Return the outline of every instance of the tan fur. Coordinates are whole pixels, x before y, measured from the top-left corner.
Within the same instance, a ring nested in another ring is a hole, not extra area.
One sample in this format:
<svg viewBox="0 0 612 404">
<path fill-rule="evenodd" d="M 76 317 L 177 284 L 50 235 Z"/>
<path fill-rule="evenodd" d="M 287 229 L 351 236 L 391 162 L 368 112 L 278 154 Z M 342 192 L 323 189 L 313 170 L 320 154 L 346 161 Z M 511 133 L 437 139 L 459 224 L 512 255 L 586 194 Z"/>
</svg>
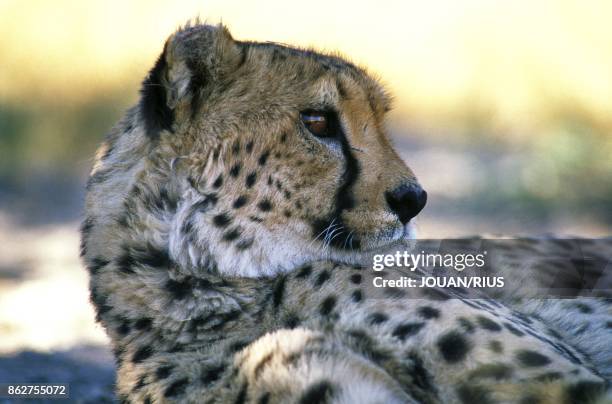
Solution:
<svg viewBox="0 0 612 404">
<path fill-rule="evenodd" d="M 487 312 L 459 298 L 431 302 L 419 293 L 402 296 L 376 295 L 363 285 L 371 284 L 371 273 L 359 265 L 374 250 L 405 245 L 413 234 L 388 207 L 384 195 L 402 183 L 417 184 L 415 177 L 389 144 L 384 127 L 384 116 L 389 107 L 389 97 L 365 71 L 338 57 L 278 45 L 234 41 L 226 28 L 195 24 L 183 28 L 169 38 L 160 59 L 143 85 L 142 99 L 111 132 L 99 151 L 89 182 L 82 236 L 82 257 L 91 274 L 91 298 L 101 322 L 111 339 L 118 363 L 118 396 L 126 402 L 335 402 L 519 402 L 536 397 L 546 402 L 570 401 L 578 393 L 593 399 L 603 391 L 603 380 L 588 357 L 569 345 L 565 349 L 578 359 L 571 361 L 546 340 L 564 343 L 547 335 L 546 319 L 531 318 L 523 335 L 510 332 L 500 324 L 517 321 L 519 314 L 501 303 Z M 345 140 L 323 141 L 312 136 L 300 121 L 300 111 L 325 108 L 337 111 Z M 547 363 L 525 368 L 517 364 L 521 352 L 545 354 Z M 500 330 L 477 326 L 483 315 L 498 325 Z M 323 222 L 325 232 L 315 234 L 319 222 Z M 561 378 L 545 378 L 554 370 Z M 423 318 L 423 309 L 437 315 Z M 345 243 L 334 244 L 339 236 Z"/>
</svg>

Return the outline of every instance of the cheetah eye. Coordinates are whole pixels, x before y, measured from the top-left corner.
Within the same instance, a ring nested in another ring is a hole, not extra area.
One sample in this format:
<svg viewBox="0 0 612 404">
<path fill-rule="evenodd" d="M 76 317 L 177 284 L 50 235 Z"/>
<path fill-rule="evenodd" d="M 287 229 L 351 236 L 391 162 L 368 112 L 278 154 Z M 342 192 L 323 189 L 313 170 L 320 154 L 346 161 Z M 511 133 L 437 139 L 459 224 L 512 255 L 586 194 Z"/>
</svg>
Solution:
<svg viewBox="0 0 612 404">
<path fill-rule="evenodd" d="M 336 132 L 333 118 L 329 112 L 312 110 L 308 110 L 300 113 L 301 120 L 307 129 L 315 136 L 321 138 L 331 138 L 336 136 Z"/>
</svg>

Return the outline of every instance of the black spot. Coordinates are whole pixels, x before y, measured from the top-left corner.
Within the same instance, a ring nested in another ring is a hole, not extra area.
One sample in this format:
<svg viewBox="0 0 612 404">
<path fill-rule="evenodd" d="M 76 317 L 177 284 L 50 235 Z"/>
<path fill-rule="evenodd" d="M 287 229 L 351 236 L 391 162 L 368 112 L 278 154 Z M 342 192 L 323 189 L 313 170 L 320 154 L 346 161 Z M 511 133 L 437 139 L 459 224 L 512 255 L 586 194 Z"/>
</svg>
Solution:
<svg viewBox="0 0 612 404">
<path fill-rule="evenodd" d="M 167 269 L 173 265 L 172 261 L 169 255 L 167 250 L 156 247 L 148 243 L 145 247 L 133 250 L 133 257 L 134 261 L 138 261 L 140 263 L 150 267 Z"/>
<path fill-rule="evenodd" d="M 329 271 L 325 270 L 322 270 L 317 276 L 314 282 L 314 286 L 317 288 L 321 287 L 326 281 L 330 279 L 330 275 Z"/>
<path fill-rule="evenodd" d="M 287 138 L 287 134 L 285 133 L 283 133 L 280 138 L 280 143 L 285 143 Z"/>
<path fill-rule="evenodd" d="M 593 309 L 588 305 L 587 304 L 578 302 L 579 303 L 574 303 L 574 306 L 582 313 L 588 314 L 593 312 Z"/>
<path fill-rule="evenodd" d="M 361 274 L 355 274 L 351 275 L 350 279 L 353 284 L 360 284 L 362 280 L 362 278 Z"/>
<path fill-rule="evenodd" d="M 232 166 L 229 172 L 231 176 L 236 177 L 240 174 L 241 168 L 241 167 L 240 163 L 237 163 L 233 166 Z"/>
<path fill-rule="evenodd" d="M 268 392 L 266 392 L 259 398 L 257 403 L 260 404 L 268 404 L 270 400 L 270 393 Z"/>
<path fill-rule="evenodd" d="M 216 215 L 213 218 L 213 224 L 218 227 L 224 227 L 231 223 L 231 219 L 227 214 L 223 213 Z"/>
<path fill-rule="evenodd" d="M 182 378 L 175 381 L 164 391 L 164 395 L 166 398 L 173 397 L 183 394 L 189 382 L 190 381 L 186 378 Z"/>
<path fill-rule="evenodd" d="M 492 403 L 489 391 L 483 386 L 475 384 L 461 384 L 457 390 L 457 394 L 461 402 L 465 404 L 472 404 L 476 403 L 481 404 L 487 404 Z"/>
<path fill-rule="evenodd" d="M 362 301 L 363 299 L 363 294 L 361 290 L 356 290 L 352 292 L 351 297 L 352 301 L 356 303 L 358 303 Z"/>
<path fill-rule="evenodd" d="M 92 288 L 90 291 L 90 299 L 92 303 L 96 309 L 97 313 L 96 318 L 99 321 L 102 315 L 110 311 L 113 308 L 108 304 L 107 299 L 97 288 Z"/>
<path fill-rule="evenodd" d="M 214 188 L 218 188 L 222 186 L 223 182 L 223 177 L 221 173 L 215 180 L 212 185 Z"/>
<path fill-rule="evenodd" d="M 287 190 L 284 190 L 284 195 L 285 199 L 290 199 L 291 197 L 291 192 Z"/>
<path fill-rule="evenodd" d="M 232 149 L 233 156 L 234 155 L 239 155 L 240 150 L 240 146 L 241 146 L 239 141 L 238 140 L 233 144 Z"/>
<path fill-rule="evenodd" d="M 328 316 L 333 310 L 336 304 L 336 298 L 333 296 L 329 296 L 323 300 L 320 306 L 320 314 L 323 316 Z"/>
<path fill-rule="evenodd" d="M 286 280 L 286 276 L 281 275 L 277 279 L 274 286 L 273 293 L 273 308 L 277 308 L 281 305 L 284 295 Z"/>
<path fill-rule="evenodd" d="M 535 351 L 527 350 L 521 350 L 516 353 L 517 360 L 524 366 L 527 367 L 538 367 L 547 365 L 552 362 L 548 357 L 539 353 Z"/>
<path fill-rule="evenodd" d="M 478 316 L 477 315 L 476 320 L 481 327 L 481 328 L 494 332 L 498 332 L 502 330 L 502 328 L 500 325 L 488 318 L 483 316 Z"/>
<path fill-rule="evenodd" d="M 174 366 L 170 365 L 160 366 L 155 372 L 155 376 L 157 377 L 157 380 L 162 380 L 167 378 L 172 373 L 172 369 L 174 369 Z"/>
<path fill-rule="evenodd" d="M 266 163 L 269 156 L 269 151 L 264 151 L 260 156 L 258 160 L 258 164 L 261 166 L 264 166 Z"/>
<path fill-rule="evenodd" d="M 520 337 L 525 335 L 524 333 L 509 323 L 504 323 L 504 325 L 508 331 L 509 331 L 513 334 Z"/>
<path fill-rule="evenodd" d="M 419 322 L 413 322 L 409 323 L 405 323 L 398 326 L 393 330 L 392 335 L 397 338 L 403 341 L 407 338 L 416 334 L 422 329 L 425 323 Z"/>
<path fill-rule="evenodd" d="M 470 345 L 463 335 L 455 331 L 451 331 L 438 338 L 437 345 L 443 358 L 449 363 L 456 363 L 464 359 L 471 349 Z"/>
<path fill-rule="evenodd" d="M 166 87 L 162 82 L 167 66 L 165 55 L 165 47 L 164 50 L 157 60 L 154 66 L 142 84 L 141 91 L 141 98 L 139 111 L 145 127 L 145 133 L 150 139 L 157 140 L 161 131 L 166 130 L 170 131 L 174 122 L 174 112 L 169 107 L 167 102 Z"/>
<path fill-rule="evenodd" d="M 511 376 L 513 371 L 511 367 L 505 364 L 499 363 L 495 363 L 489 364 L 482 365 L 477 368 L 469 373 L 469 379 L 489 379 L 500 380 L 508 378 Z"/>
<path fill-rule="evenodd" d="M 127 320 L 123 320 L 119 326 L 118 328 L 117 326 L 116 332 L 121 336 L 126 336 L 131 331 L 131 327 L 129 321 Z"/>
<path fill-rule="evenodd" d="M 246 176 L 245 180 L 245 184 L 247 188 L 251 188 L 255 183 L 257 178 L 257 174 L 254 172 L 252 172 Z"/>
<path fill-rule="evenodd" d="M 554 371 L 550 371 L 552 372 L 547 372 L 540 375 L 534 378 L 534 380 L 544 382 L 548 382 L 561 379 L 563 378 L 563 374 L 560 372 Z"/>
<path fill-rule="evenodd" d="M 132 362 L 137 363 L 139 363 L 148 358 L 152 356 L 153 352 L 152 348 L 149 346 L 143 346 L 136 351 L 132 358 Z"/>
<path fill-rule="evenodd" d="M 231 229 L 224 233 L 222 237 L 223 241 L 232 241 L 237 239 L 241 234 L 240 228 L 236 227 L 236 228 Z"/>
<path fill-rule="evenodd" d="M 407 357 L 410 364 L 408 367 L 408 372 L 412 377 L 413 382 L 416 386 L 425 391 L 432 392 L 436 390 L 434 384 L 432 375 L 426 369 L 424 364 L 422 358 L 414 352 L 410 352 Z"/>
<path fill-rule="evenodd" d="M 335 395 L 336 389 L 330 381 L 322 380 L 311 385 L 306 389 L 302 395 L 299 400 L 299 404 L 321 404 L 326 403 L 331 401 Z"/>
<path fill-rule="evenodd" d="M 475 327 L 473 323 L 471 321 L 464 317 L 460 317 L 457 321 L 466 332 L 471 334 L 475 331 Z"/>
<path fill-rule="evenodd" d="M 346 334 L 351 338 L 348 342 L 353 349 L 363 354 L 375 362 L 380 363 L 391 359 L 392 357 L 390 352 L 380 349 L 374 339 L 369 336 L 365 331 L 357 329 L 348 330 Z"/>
<path fill-rule="evenodd" d="M 292 216 L 290 211 L 286 209 L 283 211 L 283 215 L 287 218 L 290 218 Z"/>
<path fill-rule="evenodd" d="M 368 322 L 373 325 L 377 325 L 382 323 L 388 320 L 388 316 L 386 314 L 378 312 L 375 312 L 368 316 Z"/>
<path fill-rule="evenodd" d="M 245 403 L 247 399 L 248 389 L 248 384 L 244 383 L 241 387 L 236 398 L 234 402 L 234 404 L 241 404 Z"/>
<path fill-rule="evenodd" d="M 248 197 L 244 195 L 241 195 L 234 201 L 232 206 L 233 206 L 234 209 L 238 209 L 242 207 L 247 203 L 248 199 Z"/>
<path fill-rule="evenodd" d="M 134 387 L 134 391 L 137 391 L 141 389 L 147 384 L 146 381 L 146 375 L 141 375 L 138 380 L 138 381 Z"/>
<path fill-rule="evenodd" d="M 297 278 L 307 278 L 312 272 L 312 266 L 310 265 L 304 265 L 303 267 L 298 270 L 295 276 Z"/>
<path fill-rule="evenodd" d="M 489 348 L 492 352 L 497 353 L 502 353 L 503 351 L 503 347 L 501 343 L 497 340 L 491 340 L 489 343 Z"/>
<path fill-rule="evenodd" d="M 134 327 L 138 330 L 141 331 L 146 330 L 150 330 L 152 325 L 152 319 L 144 317 L 139 319 L 134 323 Z"/>
<path fill-rule="evenodd" d="M 300 325 L 301 321 L 299 317 L 296 314 L 292 313 L 285 318 L 284 323 L 285 327 L 291 329 L 295 328 Z"/>
<path fill-rule="evenodd" d="M 134 267 L 135 261 L 130 252 L 128 247 L 124 247 L 121 255 L 117 259 L 116 264 L 119 270 L 120 271 L 125 274 L 133 274 L 134 272 L 133 265 Z"/>
<path fill-rule="evenodd" d="M 225 367 L 222 363 L 204 370 L 201 377 L 201 381 L 204 385 L 208 385 L 218 380 L 221 376 L 225 369 Z"/>
<path fill-rule="evenodd" d="M 98 273 L 99 271 L 100 270 L 110 263 L 109 261 L 100 257 L 97 257 L 93 259 L 88 263 L 87 268 L 89 270 L 90 274 L 94 275 Z"/>
<path fill-rule="evenodd" d="M 271 210 L 272 210 L 272 205 L 270 201 L 266 199 L 264 199 L 257 204 L 257 207 L 263 212 L 267 212 Z"/>
<path fill-rule="evenodd" d="M 246 145 L 245 148 L 246 152 L 251 153 L 253 149 L 254 144 L 253 141 L 249 141 Z"/>
<path fill-rule="evenodd" d="M 567 402 L 572 403 L 590 403 L 595 402 L 598 398 L 602 398 L 606 390 L 604 384 L 602 383 L 591 381 L 581 381 L 571 385 L 567 386 L 566 391 Z"/>
<path fill-rule="evenodd" d="M 193 285 L 190 278 L 188 278 L 179 281 L 171 279 L 168 280 L 165 285 L 165 289 L 171 294 L 174 299 L 180 300 L 185 298 L 188 294 L 192 292 L 193 288 Z"/>
<path fill-rule="evenodd" d="M 426 319 L 438 318 L 440 316 L 440 312 L 438 309 L 428 306 L 422 306 L 424 307 L 420 307 L 417 311 L 420 316 Z"/>
</svg>

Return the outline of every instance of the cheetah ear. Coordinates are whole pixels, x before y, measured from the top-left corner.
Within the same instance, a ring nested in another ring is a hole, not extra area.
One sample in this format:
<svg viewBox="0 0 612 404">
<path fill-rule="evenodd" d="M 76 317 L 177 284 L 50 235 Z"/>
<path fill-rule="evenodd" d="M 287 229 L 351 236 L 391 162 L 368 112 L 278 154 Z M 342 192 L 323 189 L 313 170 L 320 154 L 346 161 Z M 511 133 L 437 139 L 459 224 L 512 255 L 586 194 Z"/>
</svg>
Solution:
<svg viewBox="0 0 612 404">
<path fill-rule="evenodd" d="M 229 32 L 224 26 L 197 25 L 193 26 L 188 25 L 174 34 L 167 40 L 162 53 L 142 85 L 141 94 L 140 110 L 147 136 L 156 140 L 162 130 L 171 131 L 180 110 L 189 104 L 192 117 L 198 111 L 201 103 L 213 90 L 216 84 L 223 80 L 244 61 L 244 55 L 239 45 L 234 41 Z"/>
</svg>

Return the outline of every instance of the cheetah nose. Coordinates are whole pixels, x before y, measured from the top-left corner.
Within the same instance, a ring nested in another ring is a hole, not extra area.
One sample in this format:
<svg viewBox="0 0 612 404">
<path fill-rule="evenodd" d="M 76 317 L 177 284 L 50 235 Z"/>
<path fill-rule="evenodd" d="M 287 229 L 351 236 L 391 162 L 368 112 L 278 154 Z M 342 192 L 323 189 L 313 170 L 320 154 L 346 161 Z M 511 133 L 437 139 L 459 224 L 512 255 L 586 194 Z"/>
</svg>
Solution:
<svg viewBox="0 0 612 404">
<path fill-rule="evenodd" d="M 404 225 L 417 215 L 424 207 L 427 201 L 427 192 L 422 189 L 420 185 L 412 183 L 405 183 L 393 190 L 385 192 L 385 197 L 388 205 L 393 212 L 398 215 L 400 221 Z"/>
</svg>

